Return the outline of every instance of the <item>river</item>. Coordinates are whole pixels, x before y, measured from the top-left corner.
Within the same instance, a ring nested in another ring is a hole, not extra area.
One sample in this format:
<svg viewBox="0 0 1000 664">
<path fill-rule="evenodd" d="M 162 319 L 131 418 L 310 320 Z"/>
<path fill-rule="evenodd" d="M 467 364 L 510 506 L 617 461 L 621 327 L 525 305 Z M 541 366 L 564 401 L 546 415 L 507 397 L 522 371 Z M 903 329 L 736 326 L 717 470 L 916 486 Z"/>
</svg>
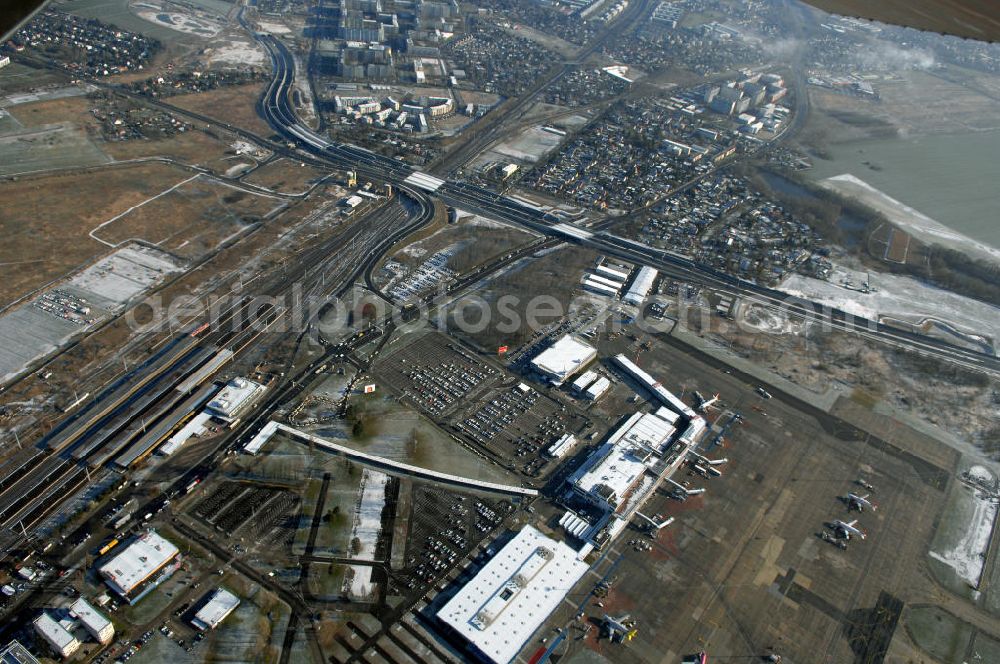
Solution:
<svg viewBox="0 0 1000 664">
<path fill-rule="evenodd" d="M 809 175 L 816 180 L 846 173 L 850 173 L 892 197 L 964 235 L 995 248 L 1000 248 L 1000 197 L 996 191 L 1000 180 L 1000 130 L 962 134 L 940 134 L 917 137 L 849 142 L 829 146 L 830 160 L 816 159 Z"/>
</svg>

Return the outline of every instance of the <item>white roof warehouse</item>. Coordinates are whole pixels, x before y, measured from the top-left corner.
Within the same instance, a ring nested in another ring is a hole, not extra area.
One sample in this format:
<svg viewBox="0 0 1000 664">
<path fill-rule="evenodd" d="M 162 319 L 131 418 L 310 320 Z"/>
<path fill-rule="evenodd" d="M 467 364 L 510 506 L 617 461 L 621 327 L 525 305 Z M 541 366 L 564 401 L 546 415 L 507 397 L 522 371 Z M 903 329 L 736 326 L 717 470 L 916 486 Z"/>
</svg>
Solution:
<svg viewBox="0 0 1000 664">
<path fill-rule="evenodd" d="M 496 664 L 508 664 L 586 572 L 589 566 L 577 558 L 577 552 L 564 543 L 549 538 L 530 525 L 526 526 L 509 542 L 451 599 L 437 612 L 438 619 L 463 638 L 477 655 Z"/>
<path fill-rule="evenodd" d="M 151 529 L 140 536 L 122 550 L 108 562 L 99 567 L 98 572 L 112 589 L 123 597 L 128 597 L 141 585 L 175 558 L 179 552 L 178 548 Z"/>
<path fill-rule="evenodd" d="M 198 610 L 191 622 L 194 627 L 201 631 L 215 628 L 231 613 L 239 606 L 240 600 L 236 595 L 220 587 L 213 594 L 206 604 Z"/>
<path fill-rule="evenodd" d="M 561 384 L 570 376 L 577 372 L 596 358 L 597 354 L 596 349 L 578 340 L 570 335 L 565 335 L 556 341 L 552 346 L 538 354 L 531 362 L 532 368 L 542 374 L 551 382 L 557 385 Z"/>
</svg>

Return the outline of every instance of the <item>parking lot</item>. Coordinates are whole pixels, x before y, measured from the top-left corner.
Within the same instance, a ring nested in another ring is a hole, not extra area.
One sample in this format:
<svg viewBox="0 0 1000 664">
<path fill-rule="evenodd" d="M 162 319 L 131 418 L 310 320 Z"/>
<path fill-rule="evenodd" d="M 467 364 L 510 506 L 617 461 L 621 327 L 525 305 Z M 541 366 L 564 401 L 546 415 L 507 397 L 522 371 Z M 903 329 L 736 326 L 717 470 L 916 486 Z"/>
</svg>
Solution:
<svg viewBox="0 0 1000 664">
<path fill-rule="evenodd" d="M 492 397 L 454 425 L 461 433 L 505 464 L 530 477 L 539 477 L 550 461 L 542 452 L 566 432 L 577 433 L 587 425 L 587 419 L 524 383 L 520 383 L 512 387 L 495 393 Z"/>
<path fill-rule="evenodd" d="M 402 593 L 429 585 L 462 558 L 492 532 L 514 508 L 511 502 L 444 490 L 437 486 L 417 482 L 413 487 L 412 517 L 406 549 L 404 570 L 392 580 L 398 586 L 390 591 Z"/>
<path fill-rule="evenodd" d="M 499 374 L 499 370 L 476 357 L 470 352 L 454 344 L 442 335 L 431 333 L 378 363 L 376 373 L 391 384 L 401 395 L 401 400 L 409 403 L 432 417 L 443 417 L 458 404 L 466 401 L 470 396 L 493 383 Z"/>
</svg>

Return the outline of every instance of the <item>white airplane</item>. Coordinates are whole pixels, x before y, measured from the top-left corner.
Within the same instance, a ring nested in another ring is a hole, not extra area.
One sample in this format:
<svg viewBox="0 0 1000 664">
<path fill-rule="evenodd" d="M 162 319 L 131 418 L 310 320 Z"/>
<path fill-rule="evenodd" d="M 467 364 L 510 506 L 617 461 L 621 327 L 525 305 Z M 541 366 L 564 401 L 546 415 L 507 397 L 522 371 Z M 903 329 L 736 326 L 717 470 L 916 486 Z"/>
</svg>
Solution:
<svg viewBox="0 0 1000 664">
<path fill-rule="evenodd" d="M 721 394 L 717 393 L 710 399 L 705 399 L 699 392 L 695 391 L 695 396 L 698 401 L 698 405 L 696 406 L 696 410 L 703 413 L 707 412 L 711 409 L 716 409 L 715 404 L 719 402 Z"/>
<path fill-rule="evenodd" d="M 671 524 L 675 519 L 674 517 L 670 517 L 661 520 L 661 516 L 658 514 L 653 517 L 649 517 L 637 511 L 636 515 L 646 522 L 652 531 L 657 531 Z"/>
<path fill-rule="evenodd" d="M 844 522 L 838 519 L 832 522 L 832 527 L 834 531 L 844 539 L 850 539 L 853 535 L 863 540 L 866 539 L 866 533 L 855 526 L 859 520 L 854 520 L 850 522 Z"/>
<path fill-rule="evenodd" d="M 612 617 L 606 614 L 603 618 L 603 626 L 612 642 L 618 642 L 631 641 L 637 633 L 636 625 L 636 621 L 632 620 L 629 614 L 625 614 L 617 618 Z"/>
<path fill-rule="evenodd" d="M 870 494 L 858 495 L 850 491 L 845 498 L 848 504 L 848 509 L 856 509 L 860 512 L 863 512 L 866 507 L 873 511 L 877 511 L 877 505 L 869 500 Z"/>
</svg>

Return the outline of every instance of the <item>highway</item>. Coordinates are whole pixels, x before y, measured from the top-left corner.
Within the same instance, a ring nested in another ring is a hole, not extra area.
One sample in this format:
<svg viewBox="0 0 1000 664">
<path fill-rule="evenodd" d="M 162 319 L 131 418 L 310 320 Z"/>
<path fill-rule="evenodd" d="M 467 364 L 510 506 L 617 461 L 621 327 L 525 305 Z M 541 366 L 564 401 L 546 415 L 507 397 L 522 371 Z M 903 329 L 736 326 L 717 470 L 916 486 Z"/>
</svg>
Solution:
<svg viewBox="0 0 1000 664">
<path fill-rule="evenodd" d="M 604 232 L 596 232 L 552 219 L 544 210 L 534 208 L 485 188 L 457 181 L 445 181 L 423 175 L 418 183 L 412 178 L 417 172 L 409 165 L 355 146 L 335 143 L 315 133 L 299 121 L 289 96 L 294 79 L 294 60 L 287 47 L 274 36 L 258 34 L 257 38 L 268 49 L 274 68 L 274 77 L 261 104 L 262 115 L 277 132 L 310 154 L 343 168 L 354 169 L 367 177 L 392 183 L 420 200 L 436 197 L 449 205 L 587 246 L 630 262 L 653 266 L 670 277 L 755 302 L 829 327 L 909 350 L 972 370 L 1000 375 L 1000 358 L 977 351 L 956 346 L 935 338 L 898 329 L 876 321 L 859 318 L 841 310 L 790 297 L 784 293 L 744 280 L 695 262 L 683 255 L 654 248 Z"/>
</svg>

